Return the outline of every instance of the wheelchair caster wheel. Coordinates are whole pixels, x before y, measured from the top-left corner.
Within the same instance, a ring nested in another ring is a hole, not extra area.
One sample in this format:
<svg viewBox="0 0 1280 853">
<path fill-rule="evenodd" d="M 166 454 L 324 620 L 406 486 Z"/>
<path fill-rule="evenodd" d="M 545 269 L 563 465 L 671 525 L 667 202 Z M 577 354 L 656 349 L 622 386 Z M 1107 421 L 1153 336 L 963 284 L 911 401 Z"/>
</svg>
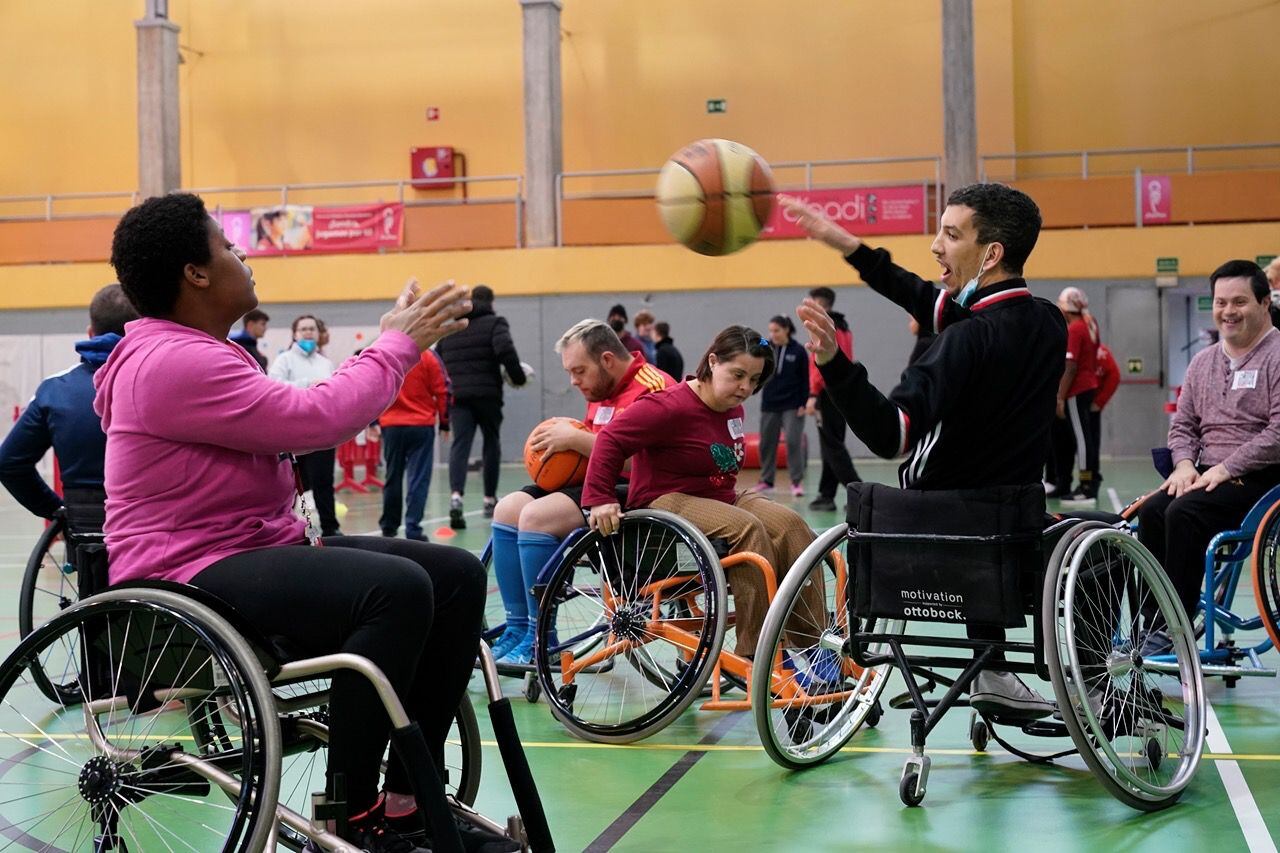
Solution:
<svg viewBox="0 0 1280 853">
<path fill-rule="evenodd" d="M 974 750 L 978 752 L 985 752 L 989 743 L 991 732 L 986 720 L 981 717 L 974 711 L 971 715 L 969 731 L 969 737 Z"/>
<path fill-rule="evenodd" d="M 1158 771 L 1162 763 L 1164 756 L 1164 752 L 1159 741 L 1154 738 L 1148 738 L 1145 744 L 1145 757 L 1148 765 L 1153 772 Z"/>
<path fill-rule="evenodd" d="M 865 725 L 870 728 L 875 728 L 881 720 L 883 716 L 883 707 L 878 699 L 868 712 L 865 721 Z"/>
<path fill-rule="evenodd" d="M 524 679 L 523 694 L 528 703 L 536 703 L 540 697 L 541 693 L 541 687 L 536 675 L 533 673 L 526 673 Z"/>
<path fill-rule="evenodd" d="M 917 792 L 917 786 L 919 777 L 916 771 L 905 772 L 900 782 L 899 793 L 901 801 L 908 807 L 915 807 L 920 805 L 924 798 L 924 791 Z"/>
</svg>

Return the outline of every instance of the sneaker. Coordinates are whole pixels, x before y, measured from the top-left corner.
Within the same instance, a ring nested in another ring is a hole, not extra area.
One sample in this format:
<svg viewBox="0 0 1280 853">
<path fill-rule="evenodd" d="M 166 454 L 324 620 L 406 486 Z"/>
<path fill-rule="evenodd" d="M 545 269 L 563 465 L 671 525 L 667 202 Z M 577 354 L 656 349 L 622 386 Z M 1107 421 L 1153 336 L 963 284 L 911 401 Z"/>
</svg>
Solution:
<svg viewBox="0 0 1280 853">
<path fill-rule="evenodd" d="M 504 836 L 494 834 L 479 828 L 455 813 L 453 818 L 462 841 L 464 850 L 468 853 L 513 853 L 522 849 L 518 843 Z M 424 819 L 420 811 L 416 810 L 404 816 L 386 818 L 385 823 L 388 830 L 396 832 L 403 838 L 420 845 L 430 845 Z M 429 850 L 429 846 L 421 848 Z"/>
<path fill-rule="evenodd" d="M 1134 644 L 1138 646 L 1140 656 L 1144 658 L 1173 654 L 1173 644 L 1170 635 L 1162 630 L 1151 630 L 1139 638 L 1139 642 Z"/>
<path fill-rule="evenodd" d="M 534 644 L 535 631 L 529 629 L 517 644 L 512 647 L 507 653 L 496 661 L 507 665 L 524 666 L 531 664 Z"/>
<path fill-rule="evenodd" d="M 791 487 L 791 495 L 798 498 L 804 496 L 805 492 L 801 483 L 793 483 Z"/>
<path fill-rule="evenodd" d="M 1094 507 L 1098 504 L 1096 497 L 1088 495 L 1082 491 L 1077 491 L 1063 497 L 1059 501 L 1061 507 L 1066 508 L 1085 508 Z"/>
<path fill-rule="evenodd" d="M 463 500 L 461 496 L 453 496 L 450 500 L 449 518 L 450 528 L 456 530 L 466 529 L 467 524 L 463 514 Z"/>
<path fill-rule="evenodd" d="M 389 530 L 383 529 L 381 532 L 382 537 L 388 538 L 392 538 L 396 537 L 398 530 Z"/>
<path fill-rule="evenodd" d="M 834 498 L 819 496 L 809 503 L 808 508 L 815 511 L 822 511 L 833 512 L 837 509 Z"/>
<path fill-rule="evenodd" d="M 761 480 L 749 489 L 750 493 L 767 494 L 774 492 L 774 485 Z"/>
<path fill-rule="evenodd" d="M 499 638 L 493 645 L 491 650 L 495 661 L 500 659 L 509 653 L 522 642 L 529 629 L 524 625 L 507 627 Z"/>
<path fill-rule="evenodd" d="M 795 683 L 810 694 L 817 694 L 826 691 L 831 685 L 839 685 L 843 680 L 843 671 L 840 658 L 833 650 L 822 648 L 803 656 L 784 651 L 782 665 L 783 671 L 794 672 Z"/>
<path fill-rule="evenodd" d="M 358 849 L 371 853 L 430 853 L 430 848 L 420 845 L 423 840 L 422 835 L 417 835 L 415 840 L 413 833 L 404 833 L 391 826 L 383 811 L 382 800 L 361 819 L 350 821 L 346 835 L 348 840 L 354 843 Z M 421 817 L 417 821 L 417 826 L 421 827 Z"/>
<path fill-rule="evenodd" d="M 969 700 L 970 706 L 984 714 L 999 718 L 1038 719 L 1052 714 L 1055 708 L 1054 704 L 1026 685 L 1013 673 L 985 670 L 978 674 L 970 689 Z"/>
<path fill-rule="evenodd" d="M 492 520 L 497 502 L 496 498 L 490 497 L 483 498 L 483 517 Z"/>
<path fill-rule="evenodd" d="M 405 539 L 413 541 L 425 542 L 429 541 L 428 535 L 424 532 L 420 530 L 416 530 L 412 531 L 406 530 Z"/>
</svg>

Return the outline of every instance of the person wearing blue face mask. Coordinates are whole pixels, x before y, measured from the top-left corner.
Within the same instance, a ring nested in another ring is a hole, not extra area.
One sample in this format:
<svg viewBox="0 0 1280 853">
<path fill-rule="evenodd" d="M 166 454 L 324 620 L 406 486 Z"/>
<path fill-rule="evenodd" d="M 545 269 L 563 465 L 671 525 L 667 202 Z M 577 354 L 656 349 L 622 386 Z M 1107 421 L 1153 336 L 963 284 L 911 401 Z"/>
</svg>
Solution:
<svg viewBox="0 0 1280 853">
<path fill-rule="evenodd" d="M 304 389 L 330 378 L 335 369 L 331 361 L 319 351 L 321 322 L 313 315 L 301 315 L 294 320 L 292 326 L 293 345 L 278 355 L 269 370 L 269 377 Z M 336 515 L 334 492 L 335 447 L 297 455 L 297 459 L 304 488 L 312 491 L 322 536 L 342 535 Z"/>
<path fill-rule="evenodd" d="M 74 345 L 81 359 L 78 365 L 45 378 L 0 447 L 0 482 L 26 510 L 50 520 L 59 512 L 66 511 L 73 533 L 101 533 L 104 508 L 104 460 L 106 439 L 98 416 L 93 409 L 93 378 L 125 333 L 125 324 L 139 318 L 119 284 L 106 285 L 90 300 L 88 338 Z M 59 465 L 63 484 L 63 496 L 54 493 L 35 467 L 52 446 Z"/>
<path fill-rule="evenodd" d="M 876 454 L 886 458 L 907 456 L 899 471 L 901 488 L 925 491 L 1040 485 L 1042 463 L 1048 451 L 1067 339 L 1066 322 L 1055 304 L 1032 296 L 1022 273 L 1037 240 L 1042 220 L 1037 206 L 1026 194 L 997 183 L 964 186 L 950 194 L 931 250 L 941 268 L 941 289 L 894 264 L 887 250 L 871 248 L 819 212 L 785 196 L 780 203 L 813 238 L 839 250 L 867 284 L 907 310 L 925 332 L 937 332 L 937 339 L 903 372 L 900 383 L 886 395 L 870 384 L 865 366 L 852 361 L 837 348 L 834 322 L 814 300 L 808 298 L 797 310 L 811 339 L 807 345 L 823 376 L 829 394 L 856 435 Z M 1054 706 L 1011 673 L 985 668 L 974 681 L 970 696 L 971 705 L 996 716 L 1044 717 Z M 978 640 L 1004 640 L 1003 628 L 971 623 L 968 636 Z"/>
</svg>

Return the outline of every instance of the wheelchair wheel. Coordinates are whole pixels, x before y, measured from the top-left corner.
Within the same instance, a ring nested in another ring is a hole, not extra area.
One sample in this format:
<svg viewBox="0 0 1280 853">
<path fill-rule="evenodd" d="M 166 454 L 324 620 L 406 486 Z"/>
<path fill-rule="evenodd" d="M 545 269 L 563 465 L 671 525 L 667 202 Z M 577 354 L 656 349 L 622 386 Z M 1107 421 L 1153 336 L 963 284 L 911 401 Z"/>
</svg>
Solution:
<svg viewBox="0 0 1280 853">
<path fill-rule="evenodd" d="M 600 742 L 623 743 L 643 738 L 665 727 L 698 697 L 720 652 L 725 626 L 726 588 L 722 570 L 705 535 L 679 517 L 659 511 L 628 511 L 617 534 L 609 537 L 588 533 L 571 546 L 549 580 L 539 608 L 534 658 L 543 693 L 554 715 L 577 737 Z"/>
<path fill-rule="evenodd" d="M 0 785 L 15 793 L 0 798 L 0 834 L 28 849 L 63 851 L 144 851 L 180 849 L 258 851 L 270 840 L 279 780 L 280 744 L 269 687 L 257 658 L 244 641 L 214 612 L 180 595 L 160 590 L 122 589 L 93 596 L 34 630 L 0 666 Z M 220 731 L 229 748 L 204 758 L 194 751 L 192 719 L 172 705 L 172 699 L 226 698 L 242 724 Z M 72 707 L 44 695 L 31 674 L 52 649 L 65 655 L 74 646 L 84 664 L 77 677 L 85 699 L 83 705 Z"/>
<path fill-rule="evenodd" d="M 1063 720 L 1086 765 L 1111 794 L 1136 810 L 1155 811 L 1175 803 L 1199 765 L 1205 734 L 1205 697 L 1193 632 L 1174 589 L 1158 563 L 1134 537 L 1104 525 L 1086 522 L 1069 531 L 1059 542 L 1048 564 L 1043 595 L 1042 623 L 1046 660 Z M 1143 631 L 1154 619 L 1163 622 L 1174 642 L 1174 663 L 1145 662 L 1139 653 Z"/>
<path fill-rule="evenodd" d="M 26 637 L 37 627 L 79 601 L 77 572 L 71 562 L 66 535 L 66 519 L 58 516 L 41 534 L 28 559 L 19 594 L 19 637 Z M 32 678 L 37 687 L 52 701 L 67 705 L 80 702 L 80 691 L 75 679 L 78 660 L 75 647 L 50 649 L 44 658 L 33 665 Z"/>
<path fill-rule="evenodd" d="M 863 726 L 880 715 L 878 700 L 893 667 L 889 663 L 866 669 L 857 666 L 849 656 L 850 619 L 847 606 L 847 523 L 824 532 L 802 554 L 787 573 L 768 612 L 755 651 L 756 671 L 751 682 L 751 703 L 759 735 L 768 755 L 777 763 L 787 768 L 800 768 L 820 763 L 838 751 Z M 822 583 L 824 595 L 821 613 L 806 606 L 804 596 L 814 583 Z M 901 631 L 902 622 L 892 623 L 887 630 Z"/>
<path fill-rule="evenodd" d="M 1280 649 L 1280 502 L 1268 510 L 1258 527 L 1253 547 L 1254 561 L 1253 582 L 1256 602 L 1263 625 L 1275 648 Z"/>
</svg>

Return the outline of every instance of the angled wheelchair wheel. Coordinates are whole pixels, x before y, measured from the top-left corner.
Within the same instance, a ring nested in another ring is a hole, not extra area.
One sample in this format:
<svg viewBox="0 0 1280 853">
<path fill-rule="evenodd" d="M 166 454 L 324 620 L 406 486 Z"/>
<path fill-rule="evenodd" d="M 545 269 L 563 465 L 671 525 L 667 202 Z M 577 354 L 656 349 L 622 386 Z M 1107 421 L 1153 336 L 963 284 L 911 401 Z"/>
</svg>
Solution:
<svg viewBox="0 0 1280 853">
<path fill-rule="evenodd" d="M 725 629 L 726 587 L 722 571 L 707 538 L 689 523 L 672 514 L 651 510 L 628 511 L 617 534 L 606 538 L 590 532 L 572 545 L 550 577 L 539 607 L 534 658 L 542 690 L 554 716 L 577 736 L 591 741 L 623 743 L 641 739 L 665 727 L 699 696 L 719 655 Z"/>
<path fill-rule="evenodd" d="M 212 611 L 180 595 L 158 590 L 124 589 L 95 595 L 34 630 L 0 666 L 0 792 L 0 834 L 24 848 L 55 851 L 262 850 L 270 838 L 279 781 L 280 743 L 270 691 L 258 660 L 245 642 Z M 82 665 L 76 677 L 86 700 L 74 708 L 44 695 L 33 678 L 34 665 L 55 649 L 65 656 L 73 647 Z M 225 748 L 203 756 L 195 745 L 194 724 L 180 701 L 221 698 L 234 708 L 240 724 L 220 730 Z"/>
<path fill-rule="evenodd" d="M 1274 647 L 1280 650 L 1280 502 L 1268 510 L 1258 527 L 1253 547 L 1254 561 L 1253 578 L 1255 597 L 1262 622 Z"/>
<path fill-rule="evenodd" d="M 44 529 L 28 559 L 19 594 L 19 634 L 25 638 L 37 627 L 79 601 L 78 576 L 70 558 L 65 518 L 59 517 Z M 34 683 L 50 700 L 69 705 L 80 702 L 80 693 L 75 678 L 78 659 L 74 648 L 54 648 L 33 665 L 32 676 Z"/>
<path fill-rule="evenodd" d="M 846 744 L 859 728 L 878 719 L 878 700 L 892 669 L 890 663 L 862 669 L 849 656 L 850 617 L 848 613 L 847 524 L 842 524 L 821 534 L 801 555 L 787 573 L 768 612 L 755 651 L 755 666 L 751 686 L 751 703 L 759 735 L 768 755 L 779 765 L 796 769 L 823 762 Z M 902 622 L 889 625 L 887 631 L 901 631 Z"/>
<path fill-rule="evenodd" d="M 1198 768 L 1204 743 L 1205 698 L 1194 634 L 1171 583 L 1153 556 L 1130 534 L 1088 521 L 1068 532 L 1056 547 L 1047 568 L 1043 598 L 1042 620 L 1046 660 L 1063 720 L 1086 765 L 1111 794 L 1136 810 L 1155 811 L 1174 804 Z M 1174 643 L 1173 655 L 1145 661 L 1139 652 L 1144 629 L 1159 624 L 1165 625 Z"/>
</svg>

